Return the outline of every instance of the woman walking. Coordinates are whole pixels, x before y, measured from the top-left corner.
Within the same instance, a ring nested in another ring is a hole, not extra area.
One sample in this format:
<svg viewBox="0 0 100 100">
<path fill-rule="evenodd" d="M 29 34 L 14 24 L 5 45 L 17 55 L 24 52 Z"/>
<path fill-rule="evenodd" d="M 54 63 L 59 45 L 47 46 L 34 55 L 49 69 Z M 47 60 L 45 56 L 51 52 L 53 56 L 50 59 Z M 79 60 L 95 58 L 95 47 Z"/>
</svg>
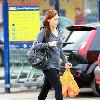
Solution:
<svg viewBox="0 0 100 100">
<path fill-rule="evenodd" d="M 43 68 L 43 72 L 45 76 L 45 79 L 44 84 L 40 93 L 38 97 L 38 100 L 45 100 L 50 89 L 53 87 L 55 91 L 55 96 L 56 100 L 63 100 L 62 92 L 62 88 L 59 75 L 59 72 L 61 64 L 60 58 L 61 58 L 67 68 L 70 68 L 71 63 L 70 63 L 66 60 L 62 50 L 62 43 L 61 45 L 63 37 L 63 36 L 62 32 L 57 29 L 57 26 L 59 22 L 59 18 L 58 14 L 56 10 L 48 10 L 45 15 L 45 18 L 43 22 L 44 27 L 40 32 L 38 35 L 37 40 L 38 44 L 37 42 L 35 46 L 37 49 L 44 49 L 49 48 L 48 55 L 49 59 L 48 57 L 48 62 L 47 67 L 46 65 L 44 70 Z M 43 41 L 42 43 L 44 36 L 45 38 L 45 44 Z"/>
</svg>

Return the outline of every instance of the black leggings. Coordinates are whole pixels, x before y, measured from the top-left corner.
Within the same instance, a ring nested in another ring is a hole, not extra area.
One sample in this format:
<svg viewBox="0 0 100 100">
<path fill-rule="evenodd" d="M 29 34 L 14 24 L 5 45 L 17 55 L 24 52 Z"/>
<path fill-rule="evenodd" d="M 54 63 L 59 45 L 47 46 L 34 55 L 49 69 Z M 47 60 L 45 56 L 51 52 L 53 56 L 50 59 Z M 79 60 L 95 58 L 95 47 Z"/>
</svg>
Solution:
<svg viewBox="0 0 100 100">
<path fill-rule="evenodd" d="M 62 88 L 61 83 L 59 77 L 59 71 L 58 71 L 54 68 L 49 69 L 43 70 L 44 76 L 45 74 L 45 79 L 44 84 L 40 93 L 38 97 L 38 100 L 45 100 L 50 89 L 53 87 L 55 91 L 55 96 L 56 100 L 63 100 L 62 92 Z"/>
</svg>

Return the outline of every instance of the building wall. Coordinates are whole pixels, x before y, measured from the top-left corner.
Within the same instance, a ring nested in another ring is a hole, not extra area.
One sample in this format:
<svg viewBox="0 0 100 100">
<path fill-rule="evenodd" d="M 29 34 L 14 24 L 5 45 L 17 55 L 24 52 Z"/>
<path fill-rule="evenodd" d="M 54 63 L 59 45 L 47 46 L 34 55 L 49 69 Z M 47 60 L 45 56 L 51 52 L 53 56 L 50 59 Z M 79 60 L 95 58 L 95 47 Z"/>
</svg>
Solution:
<svg viewBox="0 0 100 100">
<path fill-rule="evenodd" d="M 100 0 L 84 0 L 84 14 L 85 18 L 89 24 L 90 23 L 92 22 L 92 23 L 100 21 L 99 20 L 99 7 L 98 9 L 99 5 L 98 1 Z"/>
<path fill-rule="evenodd" d="M 71 20 L 75 21 L 75 8 L 80 8 L 81 10 L 82 11 L 83 11 L 84 5 L 83 4 L 83 0 L 60 0 L 60 9 L 65 9 L 66 15 L 66 17 L 70 18 Z"/>
<path fill-rule="evenodd" d="M 80 8 L 83 13 L 85 13 L 83 12 L 87 9 L 90 9 L 93 13 L 97 13 L 97 15 L 99 11 L 98 10 L 98 0 L 59 0 L 59 3 L 60 11 L 62 15 L 67 17 L 74 21 L 75 21 L 75 8 L 78 8 L 76 7 Z M 40 9 L 40 14 L 43 15 L 47 9 L 53 9 L 55 8 L 55 4 L 54 0 L 8 0 L 9 4 L 9 6 L 28 6 L 39 5 Z M 2 19 L 2 6 L 0 6 L 0 19 Z M 4 1 L 5 0 L 0 0 L 0 2 Z"/>
<path fill-rule="evenodd" d="M 40 1 L 41 0 L 8 0 L 9 6 L 26 6 L 39 5 Z"/>
<path fill-rule="evenodd" d="M 90 9 L 92 12 L 93 13 L 99 14 L 98 13 L 98 0 L 59 0 L 59 6 L 61 15 L 65 16 L 69 18 L 73 21 L 75 21 L 75 15 L 76 17 L 75 8 L 79 8 L 81 12 L 83 15 L 84 17 L 84 11 L 85 13 L 86 9 Z M 53 4 L 54 3 L 56 2 L 53 2 L 54 0 L 40 0 L 40 5 L 39 3 L 41 14 L 42 16 L 44 11 L 45 12 L 47 9 L 54 9 L 55 8 Z M 51 5 L 52 4 L 51 6 L 50 3 L 52 1 Z"/>
<path fill-rule="evenodd" d="M 83 8 L 84 5 L 83 4 L 83 0 L 59 0 L 59 4 L 60 12 L 61 13 L 63 14 L 59 14 L 65 16 L 69 18 L 74 21 L 75 21 L 75 8 L 78 7 L 83 11 L 84 6 Z M 55 2 L 53 2 L 55 0 L 51 0 L 51 1 L 49 0 L 40 0 L 40 3 L 39 7 L 40 5 L 41 14 L 43 14 L 43 10 L 46 11 L 44 10 L 50 9 L 54 9 L 55 8 L 53 4 L 54 3 L 55 5 Z M 52 1 L 52 4 L 51 6 L 50 3 L 50 2 Z"/>
<path fill-rule="evenodd" d="M 84 10 L 87 9 L 91 9 L 92 12 L 95 13 L 93 12 L 98 12 L 98 1 L 100 0 L 84 0 Z"/>
</svg>

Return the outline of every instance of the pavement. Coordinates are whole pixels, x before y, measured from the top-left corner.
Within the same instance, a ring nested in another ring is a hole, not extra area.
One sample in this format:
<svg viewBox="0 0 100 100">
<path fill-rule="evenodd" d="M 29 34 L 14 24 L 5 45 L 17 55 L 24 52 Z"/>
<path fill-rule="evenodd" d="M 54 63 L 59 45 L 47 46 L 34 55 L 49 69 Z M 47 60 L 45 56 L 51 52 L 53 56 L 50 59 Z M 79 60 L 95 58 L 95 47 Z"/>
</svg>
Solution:
<svg viewBox="0 0 100 100">
<path fill-rule="evenodd" d="M 4 78 L 3 80 L 4 74 L 4 70 L 2 69 L 0 69 L 0 78 L 1 76 L 0 83 L 0 100 L 38 100 L 38 96 L 40 92 L 40 89 L 38 89 L 34 86 L 30 88 L 26 87 L 25 87 L 22 85 L 19 86 L 21 87 L 11 87 L 10 90 L 12 92 L 8 93 L 5 93 L 5 88 L 1 85 L 4 84 Z M 100 97 L 95 97 L 93 93 L 92 94 L 91 89 L 82 89 L 79 91 L 81 91 L 78 96 L 74 97 L 64 97 L 64 100 L 85 100 L 83 99 L 90 100 L 100 100 Z M 55 100 L 54 90 L 50 90 L 47 96 L 46 100 Z"/>
<path fill-rule="evenodd" d="M 0 100 L 38 100 L 38 96 L 40 92 L 40 89 L 35 89 L 37 88 L 33 87 L 29 89 L 25 87 L 22 87 L 18 88 L 13 88 L 9 89 L 11 90 L 11 93 L 5 93 L 4 88 L 0 88 Z M 84 99 L 89 100 L 100 100 L 100 97 L 98 97 L 94 96 L 92 92 L 91 93 L 91 89 L 87 89 L 89 88 L 85 89 L 81 89 L 81 91 L 78 96 L 74 97 L 64 97 L 64 99 L 62 100 L 86 100 Z M 55 90 L 50 90 L 47 96 L 46 100 L 57 100 L 55 98 L 54 91 Z"/>
<path fill-rule="evenodd" d="M 28 90 L 28 91 L 24 89 L 21 89 L 21 91 L 17 90 L 16 93 L 13 89 L 12 91 L 13 92 L 9 94 L 1 93 L 0 96 L 0 100 L 38 100 L 38 97 L 40 90 L 36 91 L 29 90 L 31 91 Z M 46 100 L 55 100 L 54 91 L 55 90 L 51 90 L 48 94 L 48 95 Z M 72 97 L 67 97 L 63 99 L 66 100 L 75 100 L 76 97 L 70 98 Z"/>
<path fill-rule="evenodd" d="M 0 93 L 0 100 L 38 100 L 38 96 L 40 92 L 40 90 L 32 89 L 27 89 L 23 88 L 17 89 L 19 88 L 13 88 L 12 90 L 11 88 L 11 93 L 10 94 L 4 93 L 5 92 Z M 54 91 L 55 90 L 50 90 L 46 99 L 47 100 L 55 100 Z M 64 100 L 68 100 L 68 99 L 69 98 L 69 100 L 75 100 L 74 99 L 73 97 L 72 99 L 68 97 L 66 98 L 64 98 Z"/>
</svg>

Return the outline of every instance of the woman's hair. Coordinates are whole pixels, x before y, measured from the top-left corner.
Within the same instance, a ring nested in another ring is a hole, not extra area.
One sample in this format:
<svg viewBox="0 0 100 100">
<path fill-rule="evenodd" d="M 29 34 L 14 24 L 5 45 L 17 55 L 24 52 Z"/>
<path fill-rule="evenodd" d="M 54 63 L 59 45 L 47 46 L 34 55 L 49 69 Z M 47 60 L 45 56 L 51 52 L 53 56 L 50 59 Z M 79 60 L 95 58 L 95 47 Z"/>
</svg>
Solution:
<svg viewBox="0 0 100 100">
<path fill-rule="evenodd" d="M 45 32 L 46 36 L 50 34 L 51 32 L 48 20 L 52 18 L 57 14 L 58 14 L 56 10 L 48 10 L 45 15 L 45 18 L 43 22 L 43 25 L 45 29 Z"/>
</svg>

